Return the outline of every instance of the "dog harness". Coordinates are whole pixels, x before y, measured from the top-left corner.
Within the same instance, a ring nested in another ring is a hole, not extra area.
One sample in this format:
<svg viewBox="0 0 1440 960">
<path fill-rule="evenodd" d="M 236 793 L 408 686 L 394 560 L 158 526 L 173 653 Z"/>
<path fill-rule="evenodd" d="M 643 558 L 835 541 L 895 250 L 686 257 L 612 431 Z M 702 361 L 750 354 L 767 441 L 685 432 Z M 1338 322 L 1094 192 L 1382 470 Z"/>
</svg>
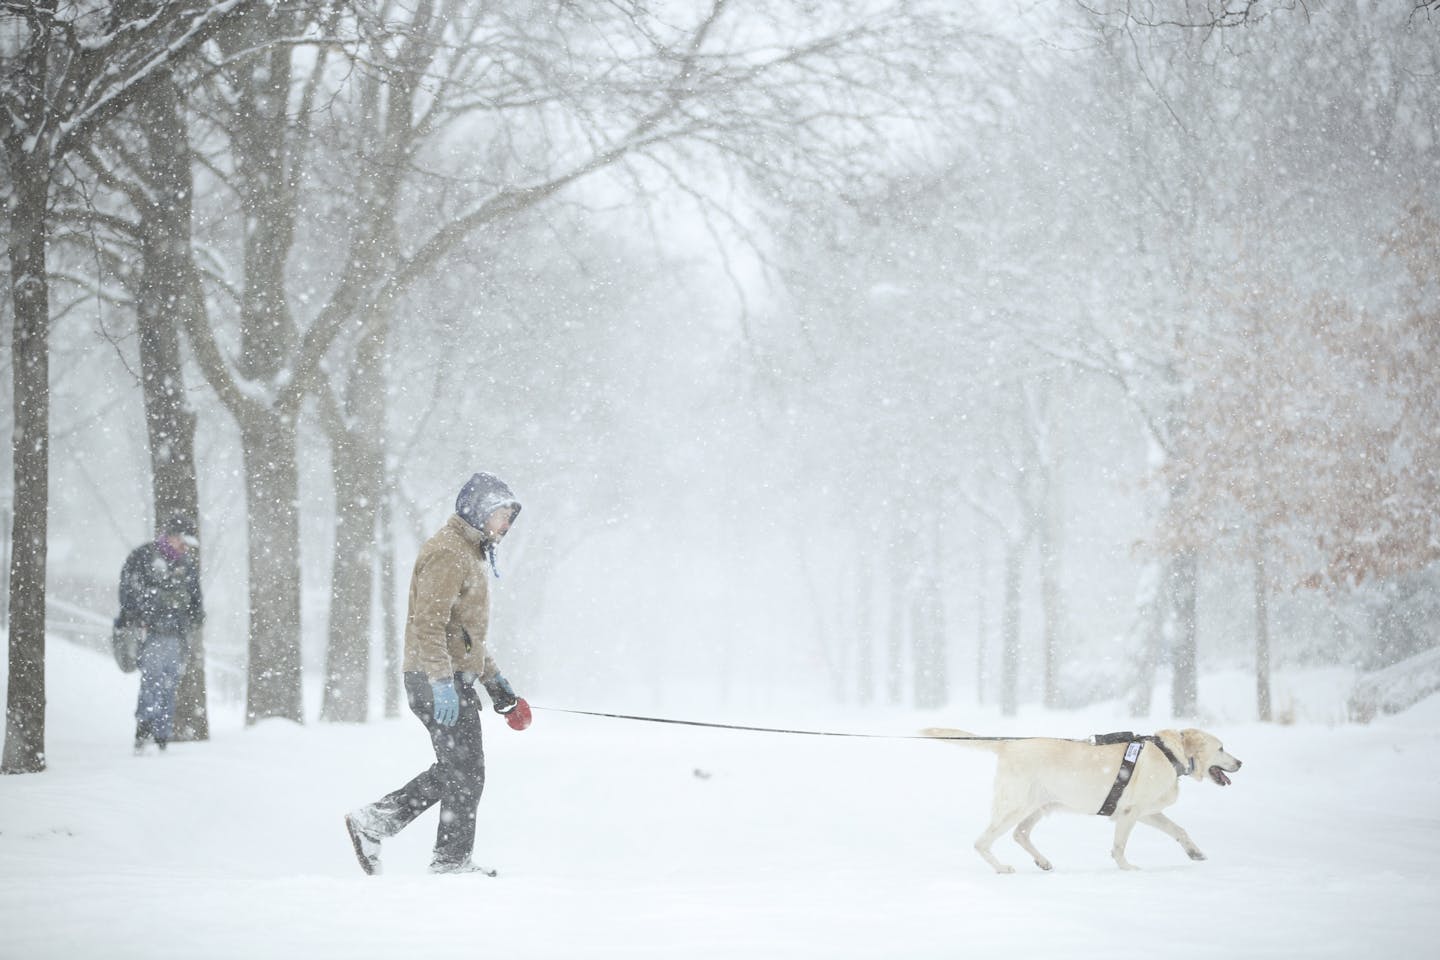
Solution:
<svg viewBox="0 0 1440 960">
<path fill-rule="evenodd" d="M 1135 766 L 1146 742 L 1154 743 L 1174 768 L 1177 778 L 1194 772 L 1194 760 L 1190 758 L 1189 765 L 1183 764 L 1157 736 L 1135 736 L 1129 732 L 1097 735 L 1090 738 L 1094 745 L 1103 745 L 1127 742 L 1125 753 L 1114 783 L 1097 813 L 1101 816 L 1109 816 L 1113 814 L 1124 791 L 1130 781 Z"/>
</svg>

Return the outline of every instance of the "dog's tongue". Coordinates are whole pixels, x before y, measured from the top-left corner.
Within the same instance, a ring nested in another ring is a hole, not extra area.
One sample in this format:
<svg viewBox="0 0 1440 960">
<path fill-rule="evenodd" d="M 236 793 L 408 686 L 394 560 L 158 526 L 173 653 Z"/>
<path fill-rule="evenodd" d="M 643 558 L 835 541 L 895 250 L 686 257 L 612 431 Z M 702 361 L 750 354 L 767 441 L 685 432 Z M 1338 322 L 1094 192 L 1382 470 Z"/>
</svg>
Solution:
<svg viewBox="0 0 1440 960">
<path fill-rule="evenodd" d="M 1223 786 L 1230 785 L 1231 782 L 1227 775 L 1217 766 L 1213 766 L 1209 768 L 1209 772 L 1215 782 L 1219 785 Z"/>
</svg>

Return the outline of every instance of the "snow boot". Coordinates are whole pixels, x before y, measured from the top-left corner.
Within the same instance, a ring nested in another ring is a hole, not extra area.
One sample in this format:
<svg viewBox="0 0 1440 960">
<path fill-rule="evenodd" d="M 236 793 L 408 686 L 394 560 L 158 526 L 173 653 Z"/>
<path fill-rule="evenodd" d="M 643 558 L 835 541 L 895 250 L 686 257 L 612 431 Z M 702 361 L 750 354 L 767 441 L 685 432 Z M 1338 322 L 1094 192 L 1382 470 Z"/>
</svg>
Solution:
<svg viewBox="0 0 1440 960">
<path fill-rule="evenodd" d="M 432 874 L 480 874 L 494 878 L 498 871 L 475 864 L 469 858 L 458 863 L 449 863 L 440 861 L 432 862 L 428 870 Z"/>
<path fill-rule="evenodd" d="M 149 727 L 146 721 L 141 720 L 137 722 L 134 740 L 134 752 L 137 756 L 143 754 L 145 743 L 150 737 Z"/>
<path fill-rule="evenodd" d="M 381 873 L 380 850 L 380 840 L 366 829 L 369 824 L 369 818 L 362 809 L 345 815 L 345 824 L 358 862 L 362 870 L 368 875 L 377 875 Z"/>
</svg>

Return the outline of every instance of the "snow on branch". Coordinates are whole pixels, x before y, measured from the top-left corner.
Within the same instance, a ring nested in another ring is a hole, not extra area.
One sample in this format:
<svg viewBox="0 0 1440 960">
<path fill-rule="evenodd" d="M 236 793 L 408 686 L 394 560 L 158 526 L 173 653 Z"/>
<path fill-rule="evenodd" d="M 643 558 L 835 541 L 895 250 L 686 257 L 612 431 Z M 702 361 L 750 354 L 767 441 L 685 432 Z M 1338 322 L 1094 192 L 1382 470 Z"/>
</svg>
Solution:
<svg viewBox="0 0 1440 960">
<path fill-rule="evenodd" d="M 231 16 L 252 4 L 254 0 L 218 0 L 218 2 L 198 4 L 198 10 L 185 4 L 168 5 L 170 9 L 181 8 L 170 17 L 162 17 L 161 10 L 145 21 L 131 21 L 111 33 L 83 45 L 82 49 L 92 57 L 103 57 L 106 64 L 85 100 L 76 106 L 75 112 L 57 124 L 56 156 L 62 155 L 70 145 L 83 140 L 112 114 L 126 105 L 138 86 L 154 78 L 209 37 L 214 30 Z M 179 33 L 155 47 L 150 46 L 151 34 L 163 34 L 178 26 Z M 122 38 L 135 41 L 122 50 L 115 50 Z M 132 55 L 138 63 L 127 60 Z"/>
</svg>

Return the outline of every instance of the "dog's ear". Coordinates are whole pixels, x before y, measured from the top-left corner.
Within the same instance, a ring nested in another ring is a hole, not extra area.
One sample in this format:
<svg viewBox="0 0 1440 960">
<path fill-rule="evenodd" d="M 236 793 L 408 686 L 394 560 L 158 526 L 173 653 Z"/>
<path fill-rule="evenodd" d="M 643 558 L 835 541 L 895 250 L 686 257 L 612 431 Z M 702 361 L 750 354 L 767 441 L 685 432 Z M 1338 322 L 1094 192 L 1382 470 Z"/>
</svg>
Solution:
<svg viewBox="0 0 1440 960">
<path fill-rule="evenodd" d="M 1195 768 L 1192 774 L 1196 779 L 1203 779 L 1204 771 L 1209 765 L 1209 758 L 1213 750 L 1212 737 L 1201 730 L 1194 728 L 1188 728 L 1181 731 L 1181 741 L 1187 758 L 1193 761 Z"/>
</svg>

